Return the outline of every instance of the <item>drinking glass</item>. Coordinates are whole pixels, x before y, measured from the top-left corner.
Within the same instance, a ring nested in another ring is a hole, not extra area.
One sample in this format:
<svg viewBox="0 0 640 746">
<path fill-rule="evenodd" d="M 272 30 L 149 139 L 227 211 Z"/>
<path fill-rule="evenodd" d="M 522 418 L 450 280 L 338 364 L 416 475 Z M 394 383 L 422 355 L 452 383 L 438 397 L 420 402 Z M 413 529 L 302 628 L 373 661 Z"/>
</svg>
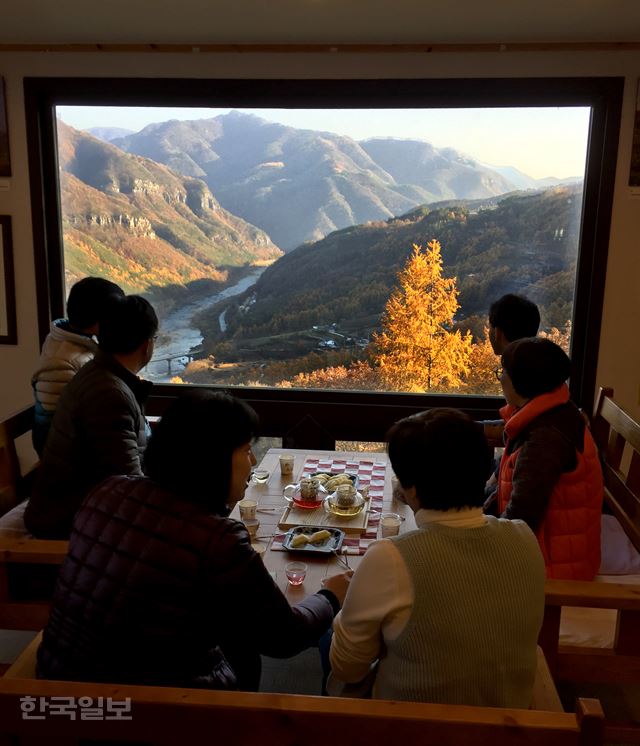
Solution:
<svg viewBox="0 0 640 746">
<path fill-rule="evenodd" d="M 383 538 L 397 535 L 399 532 L 402 519 L 400 515 L 395 513 L 383 513 L 381 517 L 380 524 L 381 537 Z"/>
<path fill-rule="evenodd" d="M 264 484 L 268 482 L 271 473 L 267 470 L 262 469 L 258 469 L 253 472 L 252 477 L 252 481 L 257 484 Z"/>
<path fill-rule="evenodd" d="M 262 544 L 258 542 L 256 542 L 251 544 L 251 545 L 254 550 L 261 558 L 264 562 L 264 555 L 266 551 L 266 547 Z"/>
<path fill-rule="evenodd" d="M 259 520 L 255 519 L 247 518 L 243 522 L 248 531 L 251 538 L 255 537 L 259 528 L 260 524 Z"/>
<path fill-rule="evenodd" d="M 306 564 L 302 562 L 290 562 L 285 567 L 285 573 L 290 585 L 294 586 L 298 586 L 302 585 L 306 576 L 307 569 L 308 569 Z"/>
</svg>

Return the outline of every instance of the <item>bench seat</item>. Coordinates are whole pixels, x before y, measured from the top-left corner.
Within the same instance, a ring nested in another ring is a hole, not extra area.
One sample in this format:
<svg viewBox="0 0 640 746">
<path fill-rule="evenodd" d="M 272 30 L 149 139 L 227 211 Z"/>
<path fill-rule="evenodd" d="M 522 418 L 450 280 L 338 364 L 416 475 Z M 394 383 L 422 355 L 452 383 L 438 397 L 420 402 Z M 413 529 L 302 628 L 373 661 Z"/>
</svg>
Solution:
<svg viewBox="0 0 640 746">
<path fill-rule="evenodd" d="M 28 500 L 24 500 L 0 517 L 0 539 L 9 539 L 32 538 L 32 536 L 27 530 L 24 524 L 24 513 Z"/>
</svg>

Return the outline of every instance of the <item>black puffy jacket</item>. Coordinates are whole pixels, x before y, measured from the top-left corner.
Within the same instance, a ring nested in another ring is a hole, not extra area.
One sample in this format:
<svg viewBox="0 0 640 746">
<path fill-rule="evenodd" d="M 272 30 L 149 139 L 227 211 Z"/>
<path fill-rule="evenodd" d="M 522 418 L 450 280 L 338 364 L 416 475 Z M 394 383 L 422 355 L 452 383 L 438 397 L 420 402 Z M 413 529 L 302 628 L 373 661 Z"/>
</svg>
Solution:
<svg viewBox="0 0 640 746">
<path fill-rule="evenodd" d="M 38 675 L 44 678 L 219 688 L 227 686 L 212 669 L 211 651 L 219 647 L 236 675 L 238 688 L 252 690 L 259 686 L 260 654 L 286 658 L 315 643 L 330 625 L 338 603 L 331 592 L 321 591 L 292 608 L 252 548 L 244 525 L 229 518 L 208 514 L 205 508 L 173 495 L 146 478 L 117 477 L 107 480 L 90 494 L 76 515 L 67 556 L 61 569 L 50 618 L 38 654 Z"/>
<path fill-rule="evenodd" d="M 112 357 L 99 351 L 93 360 L 86 364 L 66 386 L 58 404 L 30 500 L 25 511 L 25 524 L 28 530 L 39 538 L 68 538 L 74 515 L 89 490 L 111 475 L 142 475 L 141 459 L 147 440 L 147 425 L 142 408 L 152 386 L 149 382 L 141 380 Z"/>
</svg>

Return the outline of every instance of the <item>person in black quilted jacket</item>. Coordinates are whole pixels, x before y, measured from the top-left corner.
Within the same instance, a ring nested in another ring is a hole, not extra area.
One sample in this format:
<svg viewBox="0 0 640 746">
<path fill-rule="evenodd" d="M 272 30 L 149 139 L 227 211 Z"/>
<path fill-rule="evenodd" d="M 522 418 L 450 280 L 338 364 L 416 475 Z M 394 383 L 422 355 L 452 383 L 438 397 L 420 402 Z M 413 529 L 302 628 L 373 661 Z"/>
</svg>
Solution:
<svg viewBox="0 0 640 746">
<path fill-rule="evenodd" d="M 258 689 L 260 674 L 260 654 L 287 658 L 316 643 L 329 627 L 345 596 L 350 574 L 328 577 L 323 589 L 292 608 L 251 546 L 245 525 L 227 517 L 232 506 L 242 497 L 255 460 L 251 447 L 257 428 L 257 415 L 246 403 L 222 393 L 193 392 L 175 401 L 163 417 L 149 442 L 145 460 L 148 476 L 119 476 L 108 479 L 89 494 L 75 517 L 67 556 L 62 566 L 49 619 L 37 657 L 37 675 L 43 678 L 192 687 Z"/>
<path fill-rule="evenodd" d="M 138 373 L 152 358 L 159 319 L 150 303 L 140 296 L 130 295 L 123 297 L 114 297 L 104 306 L 100 324 L 99 350 L 93 359 L 85 365 L 65 387 L 58 403 L 30 499 L 24 513 L 25 526 L 36 538 L 57 539 L 68 538 L 75 513 L 90 490 L 109 476 L 125 474 L 142 475 L 142 459 L 150 429 L 144 415 L 144 405 L 152 387 L 151 383 L 138 377 Z"/>
</svg>

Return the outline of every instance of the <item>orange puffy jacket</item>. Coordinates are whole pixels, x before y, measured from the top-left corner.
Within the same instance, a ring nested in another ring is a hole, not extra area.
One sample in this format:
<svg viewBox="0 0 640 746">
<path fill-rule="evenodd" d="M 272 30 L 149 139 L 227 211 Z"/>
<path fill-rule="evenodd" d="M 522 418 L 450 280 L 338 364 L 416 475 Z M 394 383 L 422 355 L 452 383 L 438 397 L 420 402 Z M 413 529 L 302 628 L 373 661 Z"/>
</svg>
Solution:
<svg viewBox="0 0 640 746">
<path fill-rule="evenodd" d="M 499 511 L 505 518 L 525 520 L 536 533 L 545 561 L 548 578 L 592 580 L 600 567 L 600 541 L 603 488 L 602 472 L 594 441 L 578 410 L 569 400 L 569 389 L 564 384 L 552 392 L 536 397 L 518 410 L 508 405 L 501 410 L 505 423 L 505 451 L 500 464 L 498 492 Z"/>
</svg>

